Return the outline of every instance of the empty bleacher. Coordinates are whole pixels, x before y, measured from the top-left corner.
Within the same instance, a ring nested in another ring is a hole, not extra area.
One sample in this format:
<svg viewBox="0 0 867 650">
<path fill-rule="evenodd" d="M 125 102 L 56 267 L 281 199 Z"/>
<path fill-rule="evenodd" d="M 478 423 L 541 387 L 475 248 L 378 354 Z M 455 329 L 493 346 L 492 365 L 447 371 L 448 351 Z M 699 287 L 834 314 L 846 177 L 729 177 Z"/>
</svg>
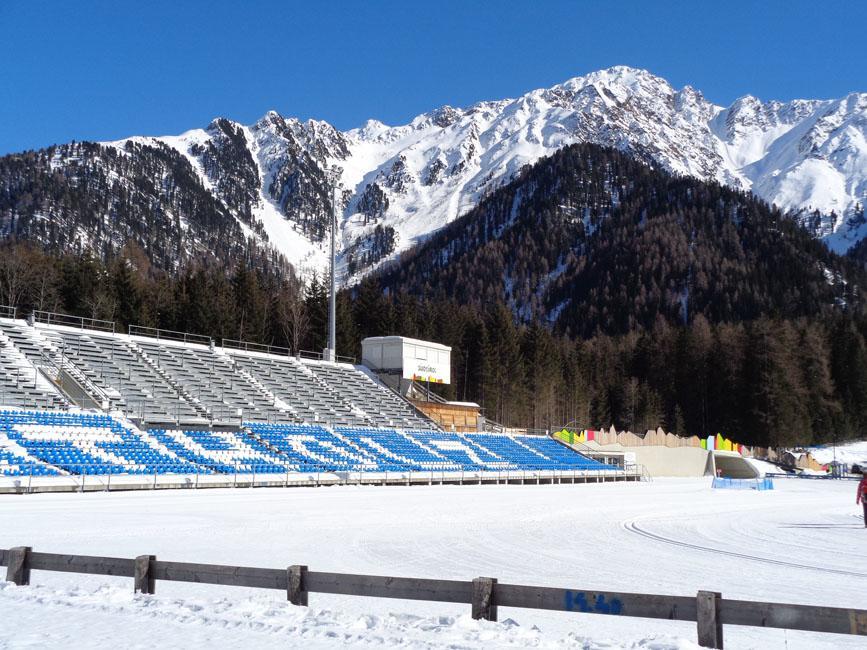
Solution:
<svg viewBox="0 0 867 650">
<path fill-rule="evenodd" d="M 307 362 L 307 366 L 312 373 L 330 388 L 332 392 L 345 402 L 352 404 L 357 411 L 364 414 L 364 420 L 370 424 L 378 424 L 404 428 L 412 428 L 429 429 L 434 427 L 431 421 L 418 415 L 408 403 L 396 395 L 386 387 L 378 383 L 365 373 L 349 365 L 317 362 Z"/>
<path fill-rule="evenodd" d="M 349 471 L 361 469 L 381 469 L 386 465 L 395 466 L 390 461 L 362 448 L 337 431 L 330 431 L 318 425 L 288 425 L 251 423 L 247 425 L 253 437 L 279 455 L 296 464 L 299 471 Z"/>
<path fill-rule="evenodd" d="M 132 327 L 129 335 L 115 333 L 113 324 L 51 315 L 32 324 L 13 318 L 14 310 L 0 311 L 0 476 L 132 475 L 269 474 L 324 472 L 406 472 L 599 471 L 615 469 L 581 455 L 547 437 L 499 434 L 445 432 L 361 367 L 293 357 L 286 351 L 249 344 L 216 348 L 209 338 Z"/>
<path fill-rule="evenodd" d="M 245 375 L 236 371 L 230 359 L 205 346 L 186 343 L 177 343 L 140 337 L 136 337 L 132 344 L 143 357 L 168 377 L 174 385 L 186 387 L 187 397 L 206 411 L 210 419 L 216 421 L 238 421 L 240 416 L 249 421 L 284 421 L 292 419 L 292 413 L 270 394 L 260 389 Z"/>
<path fill-rule="evenodd" d="M 510 466 L 508 462 L 479 446 L 473 447 L 461 435 L 449 432 L 425 431 L 409 431 L 408 435 L 420 443 L 433 450 L 437 453 L 447 458 L 458 467 L 468 470 L 487 470 L 506 468 Z"/>
<path fill-rule="evenodd" d="M 206 422 L 208 418 L 206 410 L 196 407 L 181 388 L 172 384 L 167 378 L 138 354 L 127 339 L 115 334 L 65 328 L 39 327 L 37 332 L 59 352 L 63 363 L 73 365 L 83 374 L 87 381 L 111 398 L 112 407 L 148 422 Z"/>
<path fill-rule="evenodd" d="M 449 471 L 460 470 L 460 465 L 452 461 L 444 455 L 436 452 L 404 433 L 393 429 L 365 428 L 354 428 L 338 427 L 337 431 L 352 441 L 360 448 L 373 455 L 381 457 L 392 466 L 398 466 L 404 469 L 421 470 L 442 470 Z"/>
<path fill-rule="evenodd" d="M 0 406 L 9 406 L 23 408 L 65 408 L 69 403 L 39 370 L 37 364 L 41 356 L 38 345 L 32 342 L 13 320 L 0 318 Z"/>
<path fill-rule="evenodd" d="M 24 450 L 0 433 L 0 476 L 56 476 L 62 474 L 59 470 L 28 455 Z"/>
<path fill-rule="evenodd" d="M 183 458 L 193 466 L 198 466 L 207 470 L 222 473 L 282 473 L 295 468 L 271 451 L 232 432 L 201 430 L 174 430 L 152 429 L 147 432 L 179 458 Z"/>
<path fill-rule="evenodd" d="M 65 408 L 70 402 L 37 368 L 50 368 L 55 380 L 79 407 L 118 410 L 146 424 L 191 427 L 215 422 L 237 424 L 241 421 L 287 423 L 322 423 L 331 426 L 390 426 L 398 428 L 434 429 L 438 428 L 406 401 L 356 366 L 299 359 L 285 355 L 252 353 L 229 348 L 215 348 L 205 336 L 207 344 L 178 340 L 153 337 L 163 331 L 137 327 L 135 336 L 87 327 L 88 321 L 82 318 L 78 327 L 72 317 L 58 324 L 50 319 L 39 320 L 32 326 L 20 320 L 0 317 L 0 405 L 46 408 Z"/>
<path fill-rule="evenodd" d="M 605 468 L 604 464 L 574 452 L 555 440 L 544 436 L 514 436 L 515 441 L 549 460 L 554 469 L 574 469 L 591 470 Z"/>
<path fill-rule="evenodd" d="M 228 350 L 227 353 L 240 371 L 252 376 L 291 410 L 298 419 L 309 422 L 323 422 L 346 425 L 366 424 L 366 420 L 363 414 L 353 409 L 350 404 L 343 400 L 325 383 L 317 379 L 307 365 L 291 357 L 259 354 Z"/>
</svg>

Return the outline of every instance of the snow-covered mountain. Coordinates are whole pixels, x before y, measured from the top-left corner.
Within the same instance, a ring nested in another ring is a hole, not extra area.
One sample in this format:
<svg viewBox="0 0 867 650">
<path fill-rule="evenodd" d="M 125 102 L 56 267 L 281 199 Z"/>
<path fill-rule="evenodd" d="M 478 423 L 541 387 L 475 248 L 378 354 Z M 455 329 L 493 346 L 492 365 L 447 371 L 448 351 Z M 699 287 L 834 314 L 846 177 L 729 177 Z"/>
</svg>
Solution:
<svg viewBox="0 0 867 650">
<path fill-rule="evenodd" d="M 302 270 L 324 267 L 331 200 L 327 171 L 335 167 L 343 188 L 339 196 L 341 257 L 344 279 L 350 279 L 414 244 L 476 205 L 480 198 L 509 181 L 519 169 L 571 143 L 588 142 L 621 148 L 658 167 L 750 191 L 794 214 L 836 251 L 844 251 L 867 234 L 863 205 L 867 202 L 867 93 L 854 93 L 836 100 L 761 101 L 748 95 L 726 108 L 712 104 L 693 88 L 674 89 L 667 81 L 644 70 L 617 66 L 512 99 L 484 102 L 465 108 L 442 107 L 417 117 L 407 125 L 391 127 L 371 119 L 361 127 L 343 133 L 323 121 L 301 121 L 269 112 L 252 126 L 220 118 L 207 127 L 176 136 L 132 139 L 108 144 L 124 152 L 130 141 L 142 146 L 166 144 L 187 159 L 205 188 L 234 215 L 246 236 L 271 245 Z"/>
</svg>

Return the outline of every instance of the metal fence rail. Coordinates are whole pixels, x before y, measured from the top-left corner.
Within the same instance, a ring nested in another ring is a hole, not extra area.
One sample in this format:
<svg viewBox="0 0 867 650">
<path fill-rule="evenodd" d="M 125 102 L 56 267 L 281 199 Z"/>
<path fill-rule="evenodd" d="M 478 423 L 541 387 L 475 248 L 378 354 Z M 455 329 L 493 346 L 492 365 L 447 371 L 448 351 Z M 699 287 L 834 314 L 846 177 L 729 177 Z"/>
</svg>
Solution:
<svg viewBox="0 0 867 650">
<path fill-rule="evenodd" d="M 146 326 L 133 325 L 129 325 L 128 330 L 129 335 L 144 338 L 150 338 L 154 339 L 196 344 L 207 346 L 211 346 L 213 342 L 212 338 L 209 336 L 177 331 L 160 329 Z"/>
<path fill-rule="evenodd" d="M 7 580 L 17 585 L 29 585 L 31 570 L 66 572 L 134 578 L 134 592 L 153 595 L 158 580 L 260 588 L 284 591 L 292 605 L 308 605 L 308 593 L 319 593 L 470 604 L 473 618 L 497 621 L 498 606 L 696 622 L 699 645 L 723 649 L 723 625 L 736 625 L 867 636 L 867 610 L 724 599 L 718 592 L 699 591 L 696 597 L 595 591 L 579 589 L 503 584 L 493 578 L 481 577 L 468 581 L 364 575 L 310 571 L 307 566 L 295 565 L 278 569 L 163 561 L 152 555 L 139 556 L 135 559 L 34 552 L 31 547 L 0 548 L 0 565 L 7 566 Z"/>
<path fill-rule="evenodd" d="M 47 325 L 57 325 L 77 328 L 79 329 L 115 333 L 115 322 L 65 314 L 37 310 L 32 312 L 33 319 L 37 323 L 41 323 Z"/>
<path fill-rule="evenodd" d="M 769 478 L 818 480 L 849 480 L 860 481 L 862 477 L 861 475 L 837 475 L 821 474 L 821 475 L 794 473 L 766 473 L 765 476 Z"/>
<path fill-rule="evenodd" d="M 641 480 L 640 472 L 625 470 L 552 470 L 505 468 L 474 471 L 443 467 L 423 469 L 407 467 L 382 469 L 377 466 L 359 463 L 341 468 L 313 463 L 299 465 L 232 461 L 216 462 L 214 466 L 198 465 L 189 472 L 180 471 L 168 463 L 151 463 L 146 466 L 86 463 L 67 463 L 55 466 L 46 463 L 27 461 L 0 469 L 0 494 L 26 494 L 57 491 L 78 492 L 172 489 L 280 487 L 317 487 L 327 485 L 377 485 L 381 486 L 444 485 L 552 485 L 629 481 L 636 482 Z M 45 469 L 60 471 L 56 474 L 46 474 Z"/>
<path fill-rule="evenodd" d="M 316 360 L 324 360 L 324 354 L 321 352 L 302 350 L 298 350 L 298 356 L 305 359 Z M 356 358 L 353 356 L 336 355 L 335 361 L 341 363 L 352 364 L 356 364 Z"/>
<path fill-rule="evenodd" d="M 221 347 L 225 350 L 234 351 L 257 352 L 277 356 L 281 356 L 285 357 L 292 356 L 292 352 L 290 348 L 272 345 L 262 344 L 239 340 L 222 338 L 221 343 Z"/>
</svg>

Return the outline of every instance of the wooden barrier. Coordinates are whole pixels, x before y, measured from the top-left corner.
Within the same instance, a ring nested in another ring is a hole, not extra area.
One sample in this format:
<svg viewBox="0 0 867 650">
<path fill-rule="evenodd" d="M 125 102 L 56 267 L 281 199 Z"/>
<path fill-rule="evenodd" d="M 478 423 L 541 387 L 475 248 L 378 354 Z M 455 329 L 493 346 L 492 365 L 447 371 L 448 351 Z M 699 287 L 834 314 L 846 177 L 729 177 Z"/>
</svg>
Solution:
<svg viewBox="0 0 867 650">
<path fill-rule="evenodd" d="M 154 595 L 156 580 L 264 588 L 284 591 L 292 605 L 307 605 L 309 592 L 319 593 L 470 604 L 473 618 L 497 621 L 499 606 L 696 622 L 699 643 L 705 647 L 723 649 L 723 625 L 736 625 L 867 636 L 867 610 L 722 599 L 719 592 L 699 591 L 696 597 L 610 592 L 505 584 L 486 576 L 467 581 L 361 575 L 310 571 L 304 565 L 292 565 L 285 570 L 163 561 L 149 554 L 133 559 L 34 552 L 29 546 L 0 550 L 0 566 L 7 566 L 7 580 L 17 585 L 29 585 L 31 570 L 39 570 L 128 577 L 134 579 L 134 592 Z"/>
</svg>

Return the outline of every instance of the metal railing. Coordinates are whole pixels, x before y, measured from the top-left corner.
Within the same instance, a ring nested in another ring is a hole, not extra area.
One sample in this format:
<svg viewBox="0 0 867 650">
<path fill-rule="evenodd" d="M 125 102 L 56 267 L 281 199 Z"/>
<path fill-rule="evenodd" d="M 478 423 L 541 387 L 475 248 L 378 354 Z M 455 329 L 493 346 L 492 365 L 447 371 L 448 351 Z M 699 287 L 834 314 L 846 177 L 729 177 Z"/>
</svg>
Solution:
<svg viewBox="0 0 867 650">
<path fill-rule="evenodd" d="M 234 350 L 252 352 L 257 352 L 271 355 L 284 357 L 293 356 L 290 348 L 231 339 L 223 338 L 220 345 L 226 350 Z"/>
<path fill-rule="evenodd" d="M 17 308 L 12 306 L 0 305 L 0 318 L 12 319 L 12 320 L 16 319 L 17 315 Z"/>
<path fill-rule="evenodd" d="M 71 327 L 79 329 L 115 333 L 115 322 L 90 318 L 37 310 L 31 313 L 35 322 L 50 326 L 54 325 Z"/>
<path fill-rule="evenodd" d="M 179 396 L 173 400 L 155 399 L 147 400 L 125 401 L 119 407 L 126 417 L 144 422 L 165 425 L 176 425 L 181 421 L 200 422 L 204 425 L 209 419 L 200 416 L 190 404 Z"/>
<path fill-rule="evenodd" d="M 115 464 L 103 463 L 50 463 L 28 461 L 0 470 L 0 491 L 24 494 L 62 489 L 73 492 L 83 492 L 151 489 L 224 487 L 288 487 L 334 485 L 448 485 L 518 484 L 525 485 L 599 483 L 641 480 L 638 474 L 622 470 L 538 469 L 503 468 L 480 470 L 462 469 L 446 462 L 440 466 L 421 469 L 394 463 L 386 467 L 362 462 L 348 462 L 344 465 L 305 463 L 278 460 L 257 462 L 211 460 L 207 465 L 180 458 L 173 462 Z"/>
<path fill-rule="evenodd" d="M 780 473 L 770 472 L 765 474 L 766 477 L 775 478 L 801 479 L 814 480 L 847 480 L 860 481 L 864 475 L 860 474 L 850 474 L 842 475 L 820 474 L 788 473 Z"/>
<path fill-rule="evenodd" d="M 205 404 L 200 401 L 195 405 L 178 393 L 176 398 L 171 400 L 158 399 L 142 400 L 125 400 L 123 406 L 119 408 L 130 418 L 144 423 L 150 428 L 176 428 L 182 425 L 196 424 L 205 428 L 212 423 L 225 423 L 240 426 L 243 420 L 243 412 L 239 413 L 238 408 L 226 405 Z M 189 396 L 197 399 L 195 389 Z"/>
<path fill-rule="evenodd" d="M 0 392 L 5 387 L 22 389 L 32 389 L 35 391 L 39 390 L 38 385 L 38 369 L 24 366 L 17 366 L 3 371 L 6 376 L 4 386 L 0 386 Z"/>
<path fill-rule="evenodd" d="M 415 380 L 411 380 L 411 385 L 410 389 L 420 395 L 424 396 L 425 401 L 443 404 L 448 403 L 448 400 L 433 392 L 431 392 L 427 386 Z"/>
<path fill-rule="evenodd" d="M 299 350 L 298 355 L 300 358 L 312 360 L 324 360 L 324 356 L 322 352 L 309 351 L 305 350 Z M 355 365 L 356 361 L 356 357 L 352 356 L 336 355 L 336 362 Z"/>
<path fill-rule="evenodd" d="M 500 583 L 496 578 L 480 577 L 468 580 L 417 578 L 352 574 L 312 571 L 306 565 L 291 565 L 282 569 L 219 565 L 158 560 L 155 555 L 122 558 L 35 552 L 30 546 L 0 549 L 0 565 L 7 566 L 6 580 L 20 586 L 30 585 L 31 570 L 119 576 L 133 579 L 133 591 L 148 595 L 154 594 L 157 580 L 271 589 L 283 592 L 290 604 L 306 606 L 312 593 L 470 604 L 472 619 L 497 621 L 499 606 L 588 614 L 696 622 L 699 646 L 723 649 L 723 625 L 737 625 L 851 635 L 867 636 L 867 610 L 770 602 L 724 599 L 719 592 L 699 591 L 695 597 L 653 594 L 600 591 L 578 587 L 549 587 Z"/>
<path fill-rule="evenodd" d="M 128 328 L 129 335 L 145 338 L 204 345 L 210 347 L 213 343 L 213 339 L 209 336 L 143 326 L 135 325 L 130 325 Z"/>
<path fill-rule="evenodd" d="M 79 400 L 82 399 L 93 404 L 95 408 L 102 409 L 111 403 L 111 398 L 106 392 L 87 377 L 71 360 L 67 360 L 66 345 L 64 341 L 59 348 L 59 358 L 55 359 L 41 347 L 39 351 L 39 359 L 34 361 L 35 365 L 43 371 L 53 377 L 53 381 L 69 399 L 80 406 Z"/>
<path fill-rule="evenodd" d="M 222 338 L 221 345 L 224 349 L 229 350 L 256 352 L 262 353 L 274 356 L 279 356 L 283 357 L 292 356 L 292 352 L 290 348 L 286 347 L 240 340 Z"/>
</svg>

